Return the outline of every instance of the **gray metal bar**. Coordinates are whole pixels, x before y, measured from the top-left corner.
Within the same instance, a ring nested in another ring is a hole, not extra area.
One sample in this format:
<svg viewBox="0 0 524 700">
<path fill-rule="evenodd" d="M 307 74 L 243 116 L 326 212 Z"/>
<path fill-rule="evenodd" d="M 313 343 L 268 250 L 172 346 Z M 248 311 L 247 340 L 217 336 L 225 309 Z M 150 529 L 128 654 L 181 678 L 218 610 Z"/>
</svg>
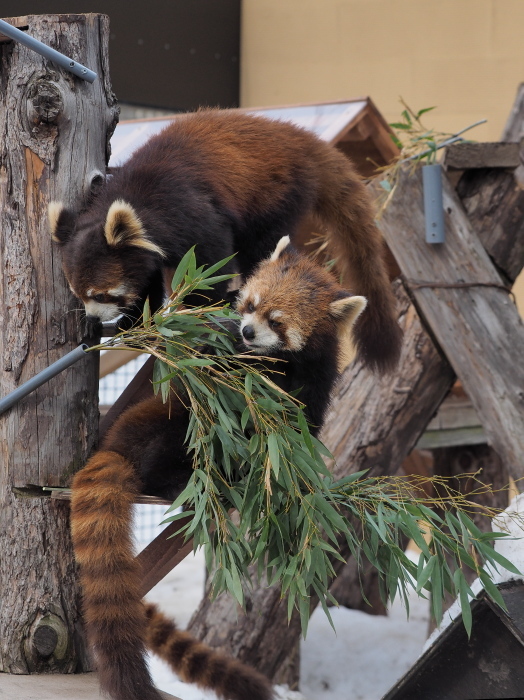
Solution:
<svg viewBox="0 0 524 700">
<path fill-rule="evenodd" d="M 58 360 L 27 381 L 2 399 L 0 399 L 0 415 L 17 403 L 23 398 L 61 372 L 85 356 L 86 352 L 89 347 L 87 344 L 82 344 Z"/>
<path fill-rule="evenodd" d="M 440 244 L 445 242 L 444 214 L 442 184 L 442 174 L 440 164 L 422 166 L 423 183 L 426 242 L 430 244 Z"/>
<path fill-rule="evenodd" d="M 79 63 L 46 45 L 3 20 L 0 20 L 0 32 L 12 39 L 22 44 L 77 76 L 91 83 L 96 80 L 97 74 Z"/>
</svg>

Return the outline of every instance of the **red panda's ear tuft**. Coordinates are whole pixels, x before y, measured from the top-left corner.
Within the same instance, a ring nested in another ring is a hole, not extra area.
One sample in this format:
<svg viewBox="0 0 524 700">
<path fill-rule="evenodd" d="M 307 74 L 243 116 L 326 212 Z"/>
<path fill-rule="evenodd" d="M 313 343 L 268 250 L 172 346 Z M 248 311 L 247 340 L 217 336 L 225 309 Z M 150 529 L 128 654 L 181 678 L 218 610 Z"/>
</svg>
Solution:
<svg viewBox="0 0 524 700">
<path fill-rule="evenodd" d="M 70 238 L 74 231 L 75 217 L 73 213 L 65 208 L 62 202 L 53 201 L 48 204 L 48 219 L 49 229 L 52 240 L 61 245 L 65 244 Z"/>
<path fill-rule="evenodd" d="M 270 258 L 270 261 L 276 261 L 280 257 L 282 253 L 290 244 L 290 236 L 284 236 L 278 241 L 277 245 Z"/>
<path fill-rule="evenodd" d="M 136 246 L 149 250 L 165 257 L 164 251 L 147 237 L 141 220 L 133 207 L 129 203 L 122 200 L 116 200 L 111 205 L 107 213 L 106 221 L 104 227 L 104 235 L 109 246 L 114 247 Z"/>
<path fill-rule="evenodd" d="M 338 299 L 330 303 L 329 307 L 330 313 L 335 319 L 343 323 L 347 330 L 352 327 L 367 305 L 367 299 L 362 296 L 353 296 L 349 295 Z"/>
</svg>

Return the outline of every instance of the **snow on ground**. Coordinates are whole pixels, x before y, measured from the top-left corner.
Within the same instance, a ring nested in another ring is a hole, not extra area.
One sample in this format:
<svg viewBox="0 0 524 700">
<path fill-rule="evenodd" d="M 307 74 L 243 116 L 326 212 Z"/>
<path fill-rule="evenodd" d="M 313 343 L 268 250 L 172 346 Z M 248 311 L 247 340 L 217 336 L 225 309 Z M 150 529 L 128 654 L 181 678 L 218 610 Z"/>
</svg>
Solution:
<svg viewBox="0 0 524 700">
<path fill-rule="evenodd" d="M 395 602 L 388 617 L 368 615 L 362 612 L 343 608 L 331 609 L 336 635 L 321 609 L 315 610 L 310 623 L 307 639 L 302 643 L 300 694 L 281 687 L 277 689 L 278 700 L 378 700 L 408 669 L 421 653 L 427 635 L 428 623 L 428 602 L 413 595 L 410 604 L 410 618 L 408 622 L 405 610 L 400 603 Z M 205 564 L 201 553 L 189 556 L 149 593 L 148 599 L 159 604 L 165 613 L 174 617 L 181 628 L 186 626 L 203 593 Z M 152 656 L 151 669 L 157 687 L 184 700 L 216 700 L 216 695 L 177 680 L 169 668 L 161 661 Z"/>
</svg>

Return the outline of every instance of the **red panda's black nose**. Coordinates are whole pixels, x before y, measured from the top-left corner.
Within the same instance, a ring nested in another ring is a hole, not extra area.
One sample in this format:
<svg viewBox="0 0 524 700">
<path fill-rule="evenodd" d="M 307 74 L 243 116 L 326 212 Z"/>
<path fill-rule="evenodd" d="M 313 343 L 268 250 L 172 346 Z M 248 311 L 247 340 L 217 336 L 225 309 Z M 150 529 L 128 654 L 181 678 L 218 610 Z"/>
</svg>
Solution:
<svg viewBox="0 0 524 700">
<path fill-rule="evenodd" d="M 253 326 L 248 324 L 242 329 L 242 333 L 243 337 L 247 340 L 253 340 L 255 337 L 255 330 Z"/>
</svg>

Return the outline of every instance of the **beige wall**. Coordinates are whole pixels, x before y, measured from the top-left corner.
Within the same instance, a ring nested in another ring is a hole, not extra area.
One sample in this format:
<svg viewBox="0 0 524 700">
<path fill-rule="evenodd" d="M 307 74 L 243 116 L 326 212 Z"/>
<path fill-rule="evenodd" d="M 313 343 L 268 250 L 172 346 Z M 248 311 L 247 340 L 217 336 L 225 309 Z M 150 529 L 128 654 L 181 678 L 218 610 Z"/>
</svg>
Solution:
<svg viewBox="0 0 524 700">
<path fill-rule="evenodd" d="M 241 100 L 243 107 L 332 100 L 369 95 L 389 122 L 397 120 L 401 110 L 399 95 L 415 109 L 433 106 L 439 108 L 426 118 L 426 124 L 441 131 L 452 132 L 485 117 L 489 123 L 470 132 L 475 140 L 498 140 L 510 109 L 519 83 L 524 80 L 524 0 L 243 0 Z"/>
<path fill-rule="evenodd" d="M 415 110 L 433 106 L 438 107 L 424 118 L 426 127 L 452 133 L 486 117 L 489 122 L 471 131 L 470 137 L 478 141 L 499 139 L 520 82 L 524 81 L 524 0 L 243 0 L 241 67 L 241 104 L 246 107 L 335 100 L 369 95 L 389 122 L 398 120 L 401 111 L 400 96 Z M 521 312 L 524 313 L 524 273 L 515 288 Z"/>
</svg>

